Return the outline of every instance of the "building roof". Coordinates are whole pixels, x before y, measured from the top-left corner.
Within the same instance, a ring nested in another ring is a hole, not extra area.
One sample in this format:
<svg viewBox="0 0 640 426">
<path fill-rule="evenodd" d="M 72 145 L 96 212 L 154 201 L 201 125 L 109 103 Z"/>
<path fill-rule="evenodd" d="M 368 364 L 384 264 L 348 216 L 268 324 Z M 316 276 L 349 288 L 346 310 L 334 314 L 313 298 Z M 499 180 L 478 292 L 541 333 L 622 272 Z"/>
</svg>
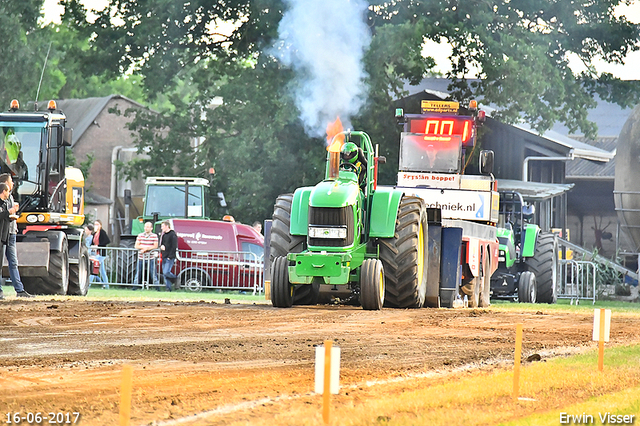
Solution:
<svg viewBox="0 0 640 426">
<path fill-rule="evenodd" d="M 141 108 L 146 108 L 146 107 L 130 99 L 120 95 L 113 94 L 106 97 L 94 97 L 82 99 L 68 99 L 56 100 L 58 108 L 64 112 L 67 118 L 67 124 L 73 131 L 72 146 L 74 146 L 88 128 L 94 123 L 96 118 L 104 109 L 112 99 L 123 99 Z"/>
<path fill-rule="evenodd" d="M 615 155 L 618 137 L 598 137 L 596 141 L 587 140 L 583 137 L 576 137 L 574 138 L 592 146 L 611 152 L 614 156 L 612 160 L 607 163 L 596 162 L 579 159 L 567 163 L 566 174 L 567 178 L 575 179 L 588 178 L 592 179 L 594 178 L 609 179 L 613 180 L 615 175 Z"/>
<path fill-rule="evenodd" d="M 573 188 L 574 184 L 557 184 L 534 182 L 514 180 L 504 179 L 498 179 L 498 192 L 505 192 L 510 191 L 520 193 L 525 201 L 540 201 L 553 198 L 566 192 Z"/>
<path fill-rule="evenodd" d="M 588 110 L 587 119 L 595 123 L 598 127 L 598 135 L 604 137 L 611 137 L 619 135 L 626 121 L 634 108 L 623 108 L 617 104 L 604 101 L 595 93 L 594 98 L 598 104 L 595 108 Z M 450 80 L 443 78 L 426 78 L 417 86 L 405 85 L 404 89 L 408 91 L 410 95 L 426 89 L 433 91 L 438 91 L 447 96 L 449 92 L 448 87 Z M 563 123 L 557 122 L 550 130 L 554 132 L 565 136 L 569 136 L 569 130 Z M 469 82 L 480 81 L 476 79 L 470 79 Z M 574 135 L 578 137 L 584 135 Z"/>
<path fill-rule="evenodd" d="M 610 152 L 569 137 L 552 130 L 541 133 L 531 127 L 528 123 L 523 122 L 510 125 L 534 136 L 544 139 L 557 147 L 560 152 L 566 152 L 567 155 L 575 159 L 583 159 L 595 161 L 608 162 L 613 158 L 613 154 Z M 405 86 L 405 89 L 409 91 L 409 96 L 414 96 L 423 93 L 445 100 L 448 96 L 447 86 L 450 84 L 449 80 L 440 78 L 429 78 L 423 80 L 418 86 Z M 489 117 L 496 108 L 490 105 L 481 105 Z"/>
</svg>

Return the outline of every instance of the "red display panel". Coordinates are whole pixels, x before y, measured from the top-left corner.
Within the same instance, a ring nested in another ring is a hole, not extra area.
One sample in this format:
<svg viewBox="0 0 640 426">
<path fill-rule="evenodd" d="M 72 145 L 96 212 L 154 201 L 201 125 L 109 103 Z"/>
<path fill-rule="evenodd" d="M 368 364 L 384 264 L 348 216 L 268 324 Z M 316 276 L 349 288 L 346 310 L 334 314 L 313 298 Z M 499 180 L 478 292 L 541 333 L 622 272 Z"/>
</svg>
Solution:
<svg viewBox="0 0 640 426">
<path fill-rule="evenodd" d="M 407 131 L 410 133 L 432 135 L 441 137 L 456 136 L 460 136 L 463 146 L 473 145 L 475 142 L 475 134 L 474 121 L 472 117 L 454 116 L 445 116 L 440 115 L 436 116 L 424 116 L 408 118 L 407 127 Z"/>
</svg>

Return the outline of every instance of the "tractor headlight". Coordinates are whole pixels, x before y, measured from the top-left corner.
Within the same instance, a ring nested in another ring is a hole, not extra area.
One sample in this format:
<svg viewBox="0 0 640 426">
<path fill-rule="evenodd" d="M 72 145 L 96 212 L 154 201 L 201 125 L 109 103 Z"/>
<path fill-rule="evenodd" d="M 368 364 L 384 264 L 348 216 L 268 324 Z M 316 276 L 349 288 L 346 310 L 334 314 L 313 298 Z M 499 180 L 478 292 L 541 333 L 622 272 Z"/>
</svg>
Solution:
<svg viewBox="0 0 640 426">
<path fill-rule="evenodd" d="M 346 227 L 309 227 L 308 232 L 310 238 L 315 238 L 338 239 L 347 239 L 347 231 Z"/>
<path fill-rule="evenodd" d="M 31 214 L 26 217 L 26 221 L 29 223 L 36 223 L 38 219 L 36 215 Z"/>
</svg>

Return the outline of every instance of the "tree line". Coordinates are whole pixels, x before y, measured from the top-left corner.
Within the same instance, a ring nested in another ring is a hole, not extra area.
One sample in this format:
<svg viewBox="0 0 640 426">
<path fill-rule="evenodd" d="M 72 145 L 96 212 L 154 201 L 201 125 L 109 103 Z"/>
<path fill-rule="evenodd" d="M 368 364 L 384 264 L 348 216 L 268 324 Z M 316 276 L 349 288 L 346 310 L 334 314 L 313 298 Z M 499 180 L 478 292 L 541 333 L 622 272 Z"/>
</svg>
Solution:
<svg viewBox="0 0 640 426">
<path fill-rule="evenodd" d="M 33 101 L 42 75 L 42 83 L 38 99 L 90 97 L 118 93 L 150 107 L 149 111 L 118 111 L 131 116 L 138 150 L 149 155 L 119 168 L 127 176 L 175 175 L 206 176 L 210 167 L 214 167 L 213 187 L 226 194 L 230 213 L 245 223 L 270 217 L 275 197 L 298 187 L 317 183 L 324 176 L 324 139 L 308 132 L 295 99 L 296 69 L 274 53 L 283 16 L 305 0 L 111 0 L 104 10 L 90 14 L 78 0 L 61 0 L 64 10 L 60 24 L 42 25 L 41 12 L 43 0 L 0 1 L 0 35 L 4 41 L 0 48 L 0 100 L 6 106 L 12 97 Z M 425 41 L 447 41 L 452 47 L 452 70 L 446 73 L 452 98 L 464 102 L 474 98 L 498 107 L 495 117 L 507 123 L 524 119 L 541 132 L 562 121 L 571 131 L 594 137 L 598 130 L 587 118 L 588 109 L 595 106 L 594 94 L 625 107 L 637 105 L 640 94 L 638 82 L 623 81 L 593 68 L 595 58 L 619 64 L 627 53 L 640 48 L 640 26 L 614 14 L 614 7 L 624 0 L 582 0 L 566 2 L 547 0 L 458 1 L 444 0 L 397 0 L 393 2 L 369 0 L 363 16 L 370 38 L 362 59 L 365 100 L 350 122 L 354 129 L 367 131 L 389 161 L 381 170 L 382 183 L 394 183 L 397 170 L 398 129 L 394 119 L 394 101 L 406 95 L 405 87 L 433 74 L 437 61 L 424 48 Z M 568 67 L 570 53 L 586 64 L 586 71 L 576 74 Z M 478 71 L 473 81 L 466 78 L 473 69 Z"/>
</svg>

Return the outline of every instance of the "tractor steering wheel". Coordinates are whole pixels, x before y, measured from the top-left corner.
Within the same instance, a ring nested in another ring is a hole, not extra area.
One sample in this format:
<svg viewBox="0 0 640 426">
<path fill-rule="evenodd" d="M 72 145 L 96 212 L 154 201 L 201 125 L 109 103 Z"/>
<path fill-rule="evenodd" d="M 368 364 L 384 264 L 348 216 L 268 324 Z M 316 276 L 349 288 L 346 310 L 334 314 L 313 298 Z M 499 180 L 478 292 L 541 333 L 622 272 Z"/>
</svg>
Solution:
<svg viewBox="0 0 640 426">
<path fill-rule="evenodd" d="M 340 165 L 340 169 L 347 171 L 351 171 L 355 173 L 356 175 L 358 174 L 358 170 L 356 166 L 354 164 L 347 162 L 342 162 Z"/>
</svg>

